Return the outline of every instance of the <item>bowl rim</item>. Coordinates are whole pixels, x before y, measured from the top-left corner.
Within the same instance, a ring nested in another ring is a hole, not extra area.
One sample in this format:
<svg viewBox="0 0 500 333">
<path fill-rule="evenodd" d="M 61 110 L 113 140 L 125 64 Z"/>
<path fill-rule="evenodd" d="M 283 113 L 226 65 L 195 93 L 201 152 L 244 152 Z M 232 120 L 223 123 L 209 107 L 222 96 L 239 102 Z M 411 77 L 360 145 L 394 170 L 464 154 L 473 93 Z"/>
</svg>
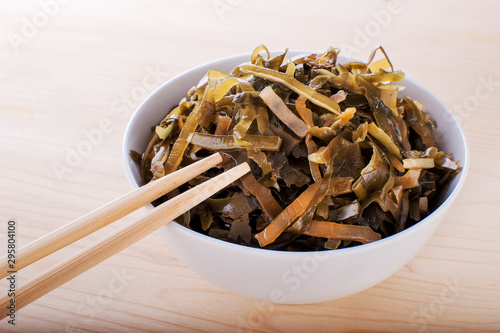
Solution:
<svg viewBox="0 0 500 333">
<path fill-rule="evenodd" d="M 458 182 L 451 192 L 435 210 L 423 219 L 410 227 L 392 235 L 373 242 L 352 247 L 331 250 L 309 251 L 292 251 L 276 250 L 253 247 L 234 243 L 215 238 L 201 233 L 176 223 L 167 223 L 163 228 L 173 224 L 181 232 L 200 241 L 212 243 L 217 246 L 225 247 L 229 251 L 245 251 L 252 255 L 265 256 L 304 258 L 321 255 L 337 256 L 372 250 L 382 247 L 389 243 L 396 241 L 418 231 L 432 222 L 434 216 L 445 213 L 453 203 L 463 187 L 469 171 L 469 161 L 470 157 L 469 146 L 463 128 L 455 115 L 444 102 L 429 90 L 414 80 L 405 76 L 404 81 L 408 82 L 432 97 L 446 111 L 460 135 L 461 139 L 460 145 L 464 148 L 464 159 L 460 161 L 462 169 L 458 176 Z M 174 81 L 182 77 L 210 66 L 214 67 L 220 64 L 238 59 L 245 58 L 249 59 L 252 53 L 244 53 L 217 59 L 198 65 L 171 78 L 158 87 L 143 100 L 133 113 L 125 129 L 122 147 L 122 159 L 127 179 L 134 189 L 140 186 L 132 174 L 129 165 L 129 143 L 131 127 L 138 117 L 141 109 L 153 98 Z M 289 49 L 288 54 L 292 53 L 296 55 L 318 53 L 314 51 Z M 359 59 L 346 55 L 338 55 L 349 61 L 359 61 Z M 280 54 L 284 51 L 274 50 L 268 52 L 272 55 Z M 152 208 L 152 204 L 145 206 Z"/>
</svg>

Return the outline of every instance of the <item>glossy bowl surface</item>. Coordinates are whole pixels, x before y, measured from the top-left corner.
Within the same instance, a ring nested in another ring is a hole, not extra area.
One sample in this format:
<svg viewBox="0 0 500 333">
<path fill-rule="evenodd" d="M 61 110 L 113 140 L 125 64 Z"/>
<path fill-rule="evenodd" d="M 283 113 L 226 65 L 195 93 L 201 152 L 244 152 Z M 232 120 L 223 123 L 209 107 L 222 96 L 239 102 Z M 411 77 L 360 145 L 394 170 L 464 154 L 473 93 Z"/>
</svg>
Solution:
<svg viewBox="0 0 500 333">
<path fill-rule="evenodd" d="M 440 205 L 433 213 L 415 225 L 397 234 L 379 241 L 351 248 L 316 252 L 289 252 L 257 249 L 226 242 L 195 232 L 176 223 L 170 223 L 159 230 L 160 236 L 175 255 L 201 276 L 224 289 L 247 297 L 279 303 L 299 304 L 314 303 L 337 299 L 357 293 L 373 286 L 395 273 L 417 254 L 439 225 L 460 191 L 465 180 L 468 169 L 468 146 L 463 132 L 453 113 L 432 93 L 411 79 L 405 78 L 402 83 L 407 88 L 399 94 L 409 96 L 421 102 L 437 124 L 435 136 L 441 150 L 452 153 L 455 160 L 460 160 L 463 171 L 448 184 L 439 199 Z M 150 137 L 150 129 L 160 122 L 171 108 L 177 104 L 208 70 L 215 69 L 226 72 L 250 59 L 250 53 L 225 58 L 196 67 L 166 82 L 150 95 L 139 107 L 131 118 L 124 137 L 123 156 L 127 177 L 134 188 L 142 185 L 138 167 L 131 159 L 128 154 L 131 149 L 143 152 Z M 298 51 L 289 51 L 288 56 L 312 52 Z M 350 59 L 339 55 L 340 64 Z"/>
</svg>

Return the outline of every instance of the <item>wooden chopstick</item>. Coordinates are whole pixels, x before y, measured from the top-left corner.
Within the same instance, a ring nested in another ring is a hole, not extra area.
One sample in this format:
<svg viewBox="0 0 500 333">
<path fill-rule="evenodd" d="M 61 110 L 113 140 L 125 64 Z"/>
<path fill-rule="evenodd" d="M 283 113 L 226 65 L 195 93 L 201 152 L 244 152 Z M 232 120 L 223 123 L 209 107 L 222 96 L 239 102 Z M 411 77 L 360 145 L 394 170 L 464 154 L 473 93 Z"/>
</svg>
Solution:
<svg viewBox="0 0 500 333">
<path fill-rule="evenodd" d="M 15 270 L 19 270 L 70 244 L 123 217 L 157 199 L 167 193 L 178 187 L 189 180 L 215 166 L 222 162 L 222 157 L 218 152 L 195 163 L 183 168 L 176 172 L 149 183 L 81 217 L 30 243 L 17 251 L 16 256 Z M 7 272 L 14 270 L 8 264 L 7 256 L 3 256 L 0 260 L 0 280 L 9 275 Z"/>
<path fill-rule="evenodd" d="M 173 198 L 151 210 L 143 219 L 126 226 L 91 245 L 78 253 L 34 278 L 18 289 L 15 298 L 16 311 L 96 265 L 125 248 L 194 207 L 248 172 L 250 168 L 247 163 L 243 163 Z M 8 314 L 9 297 L 5 297 L 0 300 L 0 320 L 4 319 Z"/>
</svg>

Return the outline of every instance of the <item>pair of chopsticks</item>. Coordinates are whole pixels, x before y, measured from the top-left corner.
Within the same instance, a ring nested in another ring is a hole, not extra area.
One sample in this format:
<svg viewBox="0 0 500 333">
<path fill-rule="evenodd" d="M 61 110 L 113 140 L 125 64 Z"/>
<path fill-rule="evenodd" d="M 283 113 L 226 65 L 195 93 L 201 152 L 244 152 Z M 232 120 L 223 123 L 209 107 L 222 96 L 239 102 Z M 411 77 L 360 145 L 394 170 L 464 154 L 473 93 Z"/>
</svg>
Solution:
<svg viewBox="0 0 500 333">
<path fill-rule="evenodd" d="M 224 188 L 251 170 L 247 163 L 243 163 L 169 200 L 153 209 L 143 218 L 114 232 L 82 250 L 78 253 L 40 274 L 16 290 L 15 300 L 16 311 L 103 261 L 146 236 L 155 230 L 181 215 Z M 17 251 L 15 271 L 19 270 L 113 222 L 148 204 L 158 198 L 222 162 L 222 156 L 217 153 L 139 188 L 111 202 L 25 246 Z M 0 279 L 8 276 L 13 269 L 8 266 L 6 256 L 0 260 Z M 0 300 L 0 321 L 8 315 L 7 307 L 12 300 L 6 296 Z"/>
</svg>

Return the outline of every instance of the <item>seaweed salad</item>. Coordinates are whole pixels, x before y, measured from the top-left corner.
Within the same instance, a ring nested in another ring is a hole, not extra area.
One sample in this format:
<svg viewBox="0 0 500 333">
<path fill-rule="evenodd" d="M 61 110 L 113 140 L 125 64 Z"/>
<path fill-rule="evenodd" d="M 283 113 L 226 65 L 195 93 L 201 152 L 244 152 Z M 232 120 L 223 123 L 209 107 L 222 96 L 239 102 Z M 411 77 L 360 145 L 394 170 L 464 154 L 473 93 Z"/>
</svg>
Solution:
<svg viewBox="0 0 500 333">
<path fill-rule="evenodd" d="M 461 170 L 459 164 L 450 155 L 438 149 L 433 133 L 436 126 L 419 101 L 406 97 L 398 98 L 404 73 L 394 68 L 382 47 L 375 48 L 367 62 L 337 63 L 339 49 L 331 48 L 324 53 L 287 58 L 287 50 L 273 58 L 262 44 L 254 50 L 249 62 L 236 67 L 229 73 L 210 70 L 165 117 L 153 130 L 149 143 L 142 154 L 132 151 L 131 155 L 140 166 L 142 181 L 146 183 L 158 179 L 217 151 L 225 155 L 225 162 L 218 168 L 213 168 L 153 203 L 158 204 L 244 161 L 249 163 L 253 171 L 176 220 L 180 224 L 213 237 L 238 244 L 275 250 L 306 251 L 343 248 L 371 242 L 397 233 L 415 224 L 437 207 L 433 200 L 441 187 Z"/>
</svg>

